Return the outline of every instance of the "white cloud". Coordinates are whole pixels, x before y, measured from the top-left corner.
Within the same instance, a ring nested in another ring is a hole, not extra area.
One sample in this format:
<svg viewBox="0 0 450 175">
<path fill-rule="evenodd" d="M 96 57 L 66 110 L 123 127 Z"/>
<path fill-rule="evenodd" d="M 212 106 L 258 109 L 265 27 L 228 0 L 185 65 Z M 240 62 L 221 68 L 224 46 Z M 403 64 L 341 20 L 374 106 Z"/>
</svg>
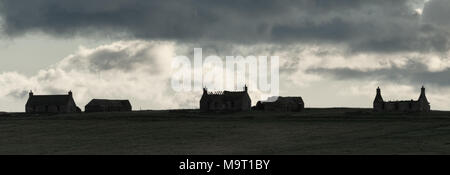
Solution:
<svg viewBox="0 0 450 175">
<path fill-rule="evenodd" d="M 147 41 L 136 40 L 132 41 L 120 41 L 91 48 L 81 47 L 75 52 L 46 69 L 40 70 L 33 77 L 14 72 L 5 72 L 0 75 L 0 109 L 6 111 L 23 111 L 28 95 L 28 91 L 32 90 L 37 94 L 63 94 L 72 89 L 77 104 L 82 108 L 93 98 L 130 99 L 135 110 L 142 109 L 196 108 L 201 95 L 200 89 L 194 92 L 176 92 L 172 90 L 170 80 L 172 74 L 171 65 L 172 58 L 176 55 L 184 55 L 191 58 L 194 45 L 164 41 Z M 321 106 L 335 106 L 370 107 L 373 99 L 375 88 L 381 86 L 386 99 L 409 99 L 418 97 L 419 87 L 398 82 L 383 82 L 379 80 L 340 80 L 327 77 L 307 70 L 311 68 L 322 68 L 326 69 L 345 68 L 366 71 L 406 66 L 409 61 L 414 60 L 426 65 L 430 71 L 438 71 L 446 69 L 450 65 L 446 55 L 413 53 L 383 54 L 368 53 L 350 54 L 341 46 L 319 45 L 297 45 L 281 46 L 266 44 L 250 46 L 240 45 L 227 46 L 225 50 L 204 49 L 203 58 L 213 54 L 219 53 L 224 60 L 226 56 L 280 56 L 280 85 L 281 95 L 298 96 L 303 96 L 308 107 Z M 428 87 L 427 91 L 433 109 L 447 109 L 450 99 L 439 94 L 450 91 L 447 87 Z M 254 105 L 261 97 L 262 93 L 258 91 L 250 91 Z M 254 89 L 250 83 L 250 90 Z"/>
<path fill-rule="evenodd" d="M 148 42 L 146 41 L 119 41 L 108 45 L 104 45 L 91 49 L 82 47 L 75 53 L 63 59 L 59 62 L 47 69 L 39 71 L 35 76 L 27 77 L 18 73 L 12 72 L 7 72 L 0 75 L 0 97 L 2 97 L 0 104 L 2 110 L 11 111 L 23 111 L 24 105 L 28 96 L 28 91 L 32 90 L 37 94 L 64 94 L 71 89 L 74 93 L 74 97 L 77 103 L 81 108 L 93 98 L 130 99 L 135 109 L 144 108 L 161 109 L 187 107 L 193 108 L 192 103 L 195 94 L 179 94 L 171 91 L 168 81 L 170 74 L 170 62 L 174 54 L 174 43 L 157 41 Z"/>
</svg>

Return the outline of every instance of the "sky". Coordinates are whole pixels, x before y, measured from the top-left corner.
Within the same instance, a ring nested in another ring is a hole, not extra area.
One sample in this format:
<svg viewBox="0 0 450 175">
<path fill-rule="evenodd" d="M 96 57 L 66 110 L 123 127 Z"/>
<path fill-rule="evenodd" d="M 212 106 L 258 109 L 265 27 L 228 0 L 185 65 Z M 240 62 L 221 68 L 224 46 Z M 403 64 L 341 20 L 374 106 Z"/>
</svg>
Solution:
<svg viewBox="0 0 450 175">
<path fill-rule="evenodd" d="M 130 99 L 134 110 L 153 109 L 198 108 L 201 90 L 193 92 L 176 92 L 171 88 L 172 58 L 178 55 L 192 56 L 194 48 L 203 48 L 203 55 L 216 55 L 223 57 L 230 55 L 280 56 L 280 96 L 302 96 L 307 107 L 371 107 L 378 85 L 385 100 L 403 100 L 418 99 L 422 84 L 427 88 L 426 94 L 433 110 L 450 110 L 450 43 L 450 1 L 446 0 L 299 0 L 295 1 L 289 0 L 188 0 L 184 1 L 168 0 L 161 1 L 151 0 L 36 0 L 32 1 L 16 0 L 0 0 L 0 111 L 22 112 L 30 90 L 37 94 L 64 94 L 72 89 L 77 105 L 83 108 L 92 98 Z M 258 92 L 250 92 L 253 105 L 258 101 Z"/>
</svg>

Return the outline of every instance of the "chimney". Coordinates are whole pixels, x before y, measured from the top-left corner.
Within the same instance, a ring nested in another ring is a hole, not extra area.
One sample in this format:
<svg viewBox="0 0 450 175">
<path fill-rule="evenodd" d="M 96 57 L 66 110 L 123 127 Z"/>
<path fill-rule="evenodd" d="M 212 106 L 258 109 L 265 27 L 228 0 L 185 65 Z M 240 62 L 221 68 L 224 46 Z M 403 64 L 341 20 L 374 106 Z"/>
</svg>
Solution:
<svg viewBox="0 0 450 175">
<path fill-rule="evenodd" d="M 374 102 L 383 102 L 384 101 L 381 95 L 381 91 L 379 87 L 376 89 L 376 96 Z"/>
<path fill-rule="evenodd" d="M 421 95 L 424 95 L 425 97 L 425 90 L 424 86 L 422 86 L 421 91 Z"/>
<path fill-rule="evenodd" d="M 29 95 L 29 97 L 33 97 L 34 94 L 33 94 L 32 90 L 30 90 Z"/>
<path fill-rule="evenodd" d="M 426 103 L 430 104 L 429 103 L 425 95 L 425 90 L 424 86 L 422 86 L 421 91 L 421 93 L 419 97 L 418 101 Z"/>
<path fill-rule="evenodd" d="M 248 88 L 245 84 L 244 89 L 244 91 L 247 92 L 248 90 Z"/>
<path fill-rule="evenodd" d="M 207 90 L 205 86 L 203 89 L 203 94 L 207 94 Z"/>
<path fill-rule="evenodd" d="M 72 95 L 72 91 L 70 91 L 69 90 L 68 95 L 72 97 L 73 93 Z"/>
</svg>

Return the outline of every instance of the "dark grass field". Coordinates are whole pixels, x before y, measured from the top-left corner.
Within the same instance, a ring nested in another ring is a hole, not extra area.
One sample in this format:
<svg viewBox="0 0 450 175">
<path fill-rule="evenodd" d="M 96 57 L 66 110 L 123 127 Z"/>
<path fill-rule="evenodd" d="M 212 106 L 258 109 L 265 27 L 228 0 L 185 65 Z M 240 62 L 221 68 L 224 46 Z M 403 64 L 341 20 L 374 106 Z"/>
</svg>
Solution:
<svg viewBox="0 0 450 175">
<path fill-rule="evenodd" d="M 124 113 L 102 113 L 59 115 L 48 115 L 4 114 L 0 115 L 0 154 L 180 154 L 184 155 L 189 154 L 450 154 L 450 112 L 433 111 L 429 113 L 407 114 L 396 113 L 388 114 L 373 114 L 370 109 L 357 109 L 333 108 L 331 109 L 307 109 L 303 112 L 297 113 L 272 113 L 262 112 L 218 113 L 210 114 L 189 110 L 163 111 L 144 111 Z"/>
</svg>

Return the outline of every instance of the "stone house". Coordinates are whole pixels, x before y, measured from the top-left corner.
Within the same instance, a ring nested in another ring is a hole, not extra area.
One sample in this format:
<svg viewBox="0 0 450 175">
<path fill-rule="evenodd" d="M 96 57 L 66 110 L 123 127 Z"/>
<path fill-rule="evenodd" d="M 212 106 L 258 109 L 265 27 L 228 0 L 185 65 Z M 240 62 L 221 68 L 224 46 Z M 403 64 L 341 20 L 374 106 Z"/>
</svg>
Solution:
<svg viewBox="0 0 450 175">
<path fill-rule="evenodd" d="M 421 92 L 421 93 L 418 99 L 419 100 L 393 101 L 384 101 L 381 95 L 381 91 L 379 87 L 377 88 L 376 92 L 376 96 L 373 103 L 373 107 L 374 111 L 383 112 L 391 112 L 395 111 L 400 112 L 415 112 L 426 111 L 430 111 L 430 104 L 427 99 L 425 93 L 425 89 L 422 85 Z"/>
<path fill-rule="evenodd" d="M 208 92 L 206 88 L 203 89 L 203 94 L 200 100 L 200 110 L 205 111 L 249 111 L 251 108 L 251 101 L 250 97 L 247 92 L 248 90 L 247 86 L 245 86 L 243 91 L 228 91 L 212 92 Z"/>
<path fill-rule="evenodd" d="M 81 112 L 81 108 L 77 107 L 75 102 L 73 98 L 73 95 L 71 91 L 66 95 L 34 95 L 32 91 L 30 91 L 28 100 L 25 106 L 25 109 L 26 113 L 72 113 Z"/>
</svg>

